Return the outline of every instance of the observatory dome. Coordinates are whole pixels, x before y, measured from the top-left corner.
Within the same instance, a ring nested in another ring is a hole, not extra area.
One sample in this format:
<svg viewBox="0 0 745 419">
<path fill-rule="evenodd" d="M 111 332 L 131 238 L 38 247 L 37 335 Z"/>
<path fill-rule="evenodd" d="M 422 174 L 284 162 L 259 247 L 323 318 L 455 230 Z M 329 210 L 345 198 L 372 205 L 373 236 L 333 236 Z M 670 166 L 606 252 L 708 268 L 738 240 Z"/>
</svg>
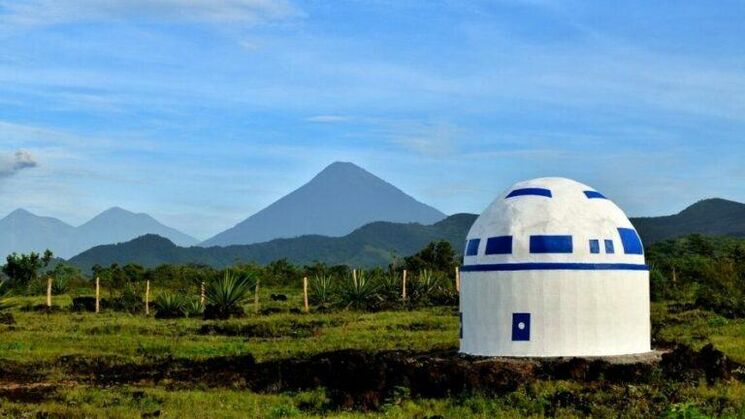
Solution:
<svg viewBox="0 0 745 419">
<path fill-rule="evenodd" d="M 650 351 L 649 282 L 642 244 L 636 231 L 621 209 L 595 189 L 572 180 L 563 178 L 541 178 L 517 183 L 499 195 L 474 223 L 467 236 L 461 273 L 461 352 L 479 355 L 530 356 L 599 356 L 641 353 Z"/>
</svg>

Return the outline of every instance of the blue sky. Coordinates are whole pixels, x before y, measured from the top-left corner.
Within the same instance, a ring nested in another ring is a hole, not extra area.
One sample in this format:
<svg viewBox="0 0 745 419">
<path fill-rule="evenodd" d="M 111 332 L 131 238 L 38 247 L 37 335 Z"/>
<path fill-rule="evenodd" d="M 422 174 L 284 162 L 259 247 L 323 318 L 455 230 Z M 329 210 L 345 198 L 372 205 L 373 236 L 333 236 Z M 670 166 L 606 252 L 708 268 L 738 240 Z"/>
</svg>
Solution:
<svg viewBox="0 0 745 419">
<path fill-rule="evenodd" d="M 198 238 L 206 238 L 240 221 L 295 188 L 333 161 L 353 161 L 445 213 L 480 212 L 498 193 L 516 181 L 537 176 L 566 176 L 585 182 L 604 192 L 634 216 L 674 213 L 699 199 L 716 196 L 745 202 L 745 4 L 741 2 L 607 2 L 520 0 L 490 1 L 95 0 L 0 0 L 0 216 L 19 207 L 77 224 L 113 205 L 147 213 Z"/>
</svg>

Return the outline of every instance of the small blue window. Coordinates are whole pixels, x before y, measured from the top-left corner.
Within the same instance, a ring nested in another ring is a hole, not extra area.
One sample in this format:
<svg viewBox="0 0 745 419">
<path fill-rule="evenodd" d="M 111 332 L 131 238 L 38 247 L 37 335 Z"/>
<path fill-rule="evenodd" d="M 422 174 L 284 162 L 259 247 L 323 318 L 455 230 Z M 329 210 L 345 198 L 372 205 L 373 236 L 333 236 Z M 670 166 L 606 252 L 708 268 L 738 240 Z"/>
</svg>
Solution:
<svg viewBox="0 0 745 419">
<path fill-rule="evenodd" d="M 499 236 L 497 237 L 491 237 L 487 239 L 485 254 L 487 255 L 498 254 L 512 254 L 512 236 Z"/>
<path fill-rule="evenodd" d="M 590 239 L 592 240 L 589 240 L 590 253 L 595 254 L 601 253 L 600 252 L 599 240 L 594 239 Z"/>
<path fill-rule="evenodd" d="M 474 256 L 478 254 L 478 250 L 480 242 L 480 239 L 472 239 L 468 241 L 466 251 L 466 256 Z"/>
<path fill-rule="evenodd" d="M 512 326 L 512 341 L 530 341 L 530 329 L 531 317 L 530 313 L 513 313 Z"/>
<path fill-rule="evenodd" d="M 618 230 L 624 250 L 624 253 L 629 254 L 643 254 L 643 247 L 640 239 L 637 233 L 634 229 L 630 228 L 618 228 Z"/>
<path fill-rule="evenodd" d="M 573 249 L 572 236 L 566 235 L 537 235 L 535 236 L 530 236 L 530 253 L 572 253 Z"/>
<path fill-rule="evenodd" d="M 525 188 L 521 189 L 517 189 L 510 192 L 505 198 L 510 198 L 520 196 L 533 195 L 547 197 L 551 198 L 552 194 L 550 190 L 542 188 Z"/>
<path fill-rule="evenodd" d="M 605 251 L 607 254 L 611 254 L 615 253 L 614 248 L 614 244 L 612 240 L 608 239 L 606 239 L 605 241 L 604 239 L 605 247 Z"/>
<path fill-rule="evenodd" d="M 584 193 L 588 199 L 607 199 L 604 195 L 596 191 L 584 191 Z"/>
</svg>

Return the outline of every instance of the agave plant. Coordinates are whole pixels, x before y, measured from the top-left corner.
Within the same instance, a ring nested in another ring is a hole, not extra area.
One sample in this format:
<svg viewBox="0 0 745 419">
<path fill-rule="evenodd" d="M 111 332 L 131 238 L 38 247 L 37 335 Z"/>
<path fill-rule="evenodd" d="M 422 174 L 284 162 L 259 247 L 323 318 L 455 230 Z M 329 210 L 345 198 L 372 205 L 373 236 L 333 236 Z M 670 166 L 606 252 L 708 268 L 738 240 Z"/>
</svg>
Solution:
<svg viewBox="0 0 745 419">
<path fill-rule="evenodd" d="M 154 304 L 156 311 L 155 318 L 175 318 L 180 317 L 184 314 L 183 310 L 185 306 L 186 302 L 184 298 L 181 295 L 169 292 L 163 292 L 155 299 Z"/>
<path fill-rule="evenodd" d="M 333 280 L 331 275 L 315 275 L 310 282 L 309 299 L 311 304 L 318 305 L 327 305 L 331 303 L 333 296 Z"/>
<path fill-rule="evenodd" d="M 408 284 L 407 288 L 409 299 L 411 303 L 416 305 L 429 303 L 432 296 L 436 293 L 440 286 L 439 278 L 429 270 L 423 270 Z"/>
<path fill-rule="evenodd" d="M 339 290 L 339 302 L 342 307 L 363 310 L 374 308 L 382 299 L 378 293 L 379 287 L 377 283 L 369 278 L 363 271 L 359 271 L 356 280 L 349 278 L 343 282 Z"/>
<path fill-rule="evenodd" d="M 52 295 L 60 295 L 64 294 L 68 291 L 69 285 L 69 280 L 67 277 L 55 276 L 52 281 Z"/>
<path fill-rule="evenodd" d="M 402 290 L 402 279 L 400 274 L 398 274 L 394 271 L 378 276 L 379 293 L 382 298 L 390 302 L 397 302 L 401 300 Z"/>
<path fill-rule="evenodd" d="M 240 304 L 245 301 L 254 289 L 256 283 L 254 274 L 246 272 L 240 275 L 236 275 L 229 271 L 226 271 L 223 277 L 209 282 L 206 287 L 205 294 L 208 303 L 205 309 L 204 315 L 205 319 L 211 318 L 222 319 L 226 319 L 233 315 L 239 315 L 244 314 Z"/>
<path fill-rule="evenodd" d="M 187 317 L 194 317 L 202 315 L 204 312 L 205 307 L 201 302 L 199 298 L 193 298 L 186 301 L 182 309 L 183 314 Z"/>
</svg>

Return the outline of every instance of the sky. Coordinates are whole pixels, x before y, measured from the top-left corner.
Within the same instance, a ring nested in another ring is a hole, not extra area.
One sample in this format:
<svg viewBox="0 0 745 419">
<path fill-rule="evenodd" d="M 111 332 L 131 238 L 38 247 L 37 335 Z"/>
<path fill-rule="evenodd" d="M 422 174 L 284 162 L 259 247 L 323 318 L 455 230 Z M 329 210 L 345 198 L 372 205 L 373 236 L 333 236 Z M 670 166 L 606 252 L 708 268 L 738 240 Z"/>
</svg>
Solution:
<svg viewBox="0 0 745 419">
<path fill-rule="evenodd" d="M 338 0 L 0 0 L 0 217 L 19 207 L 77 225 L 113 205 L 150 214 L 165 223 L 203 240 L 233 225 L 298 187 L 333 161 L 352 161 L 445 213 L 481 212 L 495 196 L 516 181 L 543 176 L 566 176 L 594 186 L 634 216 L 673 214 L 700 199 L 715 197 L 745 201 L 745 2 L 616 1 L 601 2 L 533 0 L 474 1 Z"/>
</svg>

